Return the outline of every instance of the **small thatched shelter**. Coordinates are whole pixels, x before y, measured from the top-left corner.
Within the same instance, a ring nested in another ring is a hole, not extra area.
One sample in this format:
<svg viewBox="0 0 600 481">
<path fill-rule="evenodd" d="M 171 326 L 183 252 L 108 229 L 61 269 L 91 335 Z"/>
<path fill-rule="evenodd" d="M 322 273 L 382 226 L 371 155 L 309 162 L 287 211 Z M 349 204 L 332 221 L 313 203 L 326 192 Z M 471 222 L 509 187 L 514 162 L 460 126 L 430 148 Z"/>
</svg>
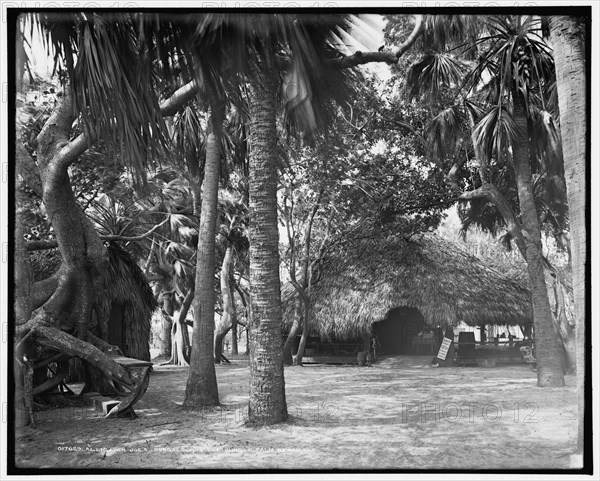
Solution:
<svg viewBox="0 0 600 481">
<path fill-rule="evenodd" d="M 149 341 L 151 316 L 157 305 L 150 287 L 142 271 L 126 251 L 114 245 L 108 245 L 109 265 L 103 277 L 102 289 L 97 292 L 94 300 L 91 330 L 97 335 L 113 345 L 118 345 L 126 356 L 142 360 L 150 361 Z M 46 279 L 57 271 L 61 263 L 60 253 L 57 248 L 49 250 L 33 252 L 31 256 L 34 281 Z"/>
<path fill-rule="evenodd" d="M 409 241 L 397 236 L 377 240 L 369 239 L 361 241 L 324 261 L 318 281 L 312 288 L 312 310 L 311 331 L 323 341 L 348 342 L 364 339 L 373 333 L 373 324 L 385 321 L 406 323 L 403 329 L 404 342 L 411 342 L 406 336 L 416 335 L 423 327 L 438 327 L 455 326 L 462 322 L 472 326 L 492 324 L 501 325 L 531 325 L 532 311 L 529 291 L 467 253 L 457 244 L 443 239 L 433 234 L 414 235 Z M 297 312 L 298 297 L 291 284 L 283 288 L 284 326 L 289 328 Z"/>
</svg>

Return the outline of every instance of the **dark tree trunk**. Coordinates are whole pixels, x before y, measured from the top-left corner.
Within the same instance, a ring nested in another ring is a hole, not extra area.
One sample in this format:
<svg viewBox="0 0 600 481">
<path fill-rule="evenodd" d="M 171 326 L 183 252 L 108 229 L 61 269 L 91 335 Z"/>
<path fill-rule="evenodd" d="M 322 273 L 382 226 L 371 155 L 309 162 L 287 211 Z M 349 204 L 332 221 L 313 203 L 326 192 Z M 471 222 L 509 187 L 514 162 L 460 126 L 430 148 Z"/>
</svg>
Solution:
<svg viewBox="0 0 600 481">
<path fill-rule="evenodd" d="M 538 387 L 557 387 L 564 386 L 564 379 L 557 333 L 554 326 L 545 279 L 539 220 L 536 209 L 533 190 L 528 140 L 528 128 L 525 101 L 521 92 L 513 87 L 513 96 L 514 108 L 513 118 L 517 128 L 518 135 L 513 146 L 513 161 L 516 178 L 524 235 L 527 266 L 531 289 L 537 365 Z"/>
<path fill-rule="evenodd" d="M 218 405 L 219 401 L 218 390 L 214 362 L 214 335 L 215 325 L 214 316 L 215 300 L 214 283 L 215 261 L 215 243 L 219 173 L 220 169 L 221 151 L 222 105 L 215 107 L 214 101 L 211 110 L 211 131 L 207 139 L 205 169 L 203 184 L 203 193 L 199 234 L 195 287 L 194 318 L 194 326 L 190 368 L 183 407 L 190 409 L 198 409 L 204 406 Z"/>
<path fill-rule="evenodd" d="M 273 424 L 287 420 L 287 410 L 283 367 L 279 265 L 279 238 L 277 218 L 277 162 L 276 103 L 277 81 L 276 72 L 265 61 L 254 73 L 250 88 L 250 168 L 249 179 L 250 201 L 250 224 L 249 228 L 250 248 L 250 364 L 251 373 L 249 411 L 249 422 L 256 424 Z"/>
</svg>

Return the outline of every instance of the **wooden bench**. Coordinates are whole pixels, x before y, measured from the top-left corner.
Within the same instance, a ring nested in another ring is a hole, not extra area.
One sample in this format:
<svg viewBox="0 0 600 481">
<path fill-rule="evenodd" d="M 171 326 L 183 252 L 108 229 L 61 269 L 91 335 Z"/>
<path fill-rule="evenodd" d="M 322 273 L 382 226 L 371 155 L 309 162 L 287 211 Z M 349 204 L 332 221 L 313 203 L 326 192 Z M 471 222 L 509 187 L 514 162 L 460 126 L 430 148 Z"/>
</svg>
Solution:
<svg viewBox="0 0 600 481">
<path fill-rule="evenodd" d="M 105 413 L 107 417 L 114 417 L 135 419 L 137 416 L 133 409 L 133 405 L 141 398 L 148 388 L 150 375 L 152 371 L 153 362 L 141 360 L 118 355 L 110 355 L 111 359 L 127 369 L 130 373 L 130 375 L 136 386 L 123 398 L 119 401 L 113 400 L 119 404 L 114 405 Z M 122 388 L 118 382 L 114 381 L 118 389 Z"/>
</svg>

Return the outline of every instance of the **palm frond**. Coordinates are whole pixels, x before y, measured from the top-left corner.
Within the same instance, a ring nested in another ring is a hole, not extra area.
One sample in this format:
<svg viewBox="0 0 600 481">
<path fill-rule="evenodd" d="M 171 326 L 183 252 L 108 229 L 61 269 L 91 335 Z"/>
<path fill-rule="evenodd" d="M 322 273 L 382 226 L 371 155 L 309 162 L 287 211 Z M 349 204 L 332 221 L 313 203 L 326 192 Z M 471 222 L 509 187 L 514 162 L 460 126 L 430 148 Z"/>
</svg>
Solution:
<svg viewBox="0 0 600 481">
<path fill-rule="evenodd" d="M 537 165 L 550 176 L 564 176 L 564 165 L 560 133 L 560 130 L 553 116 L 548 111 L 539 109 L 532 109 L 533 113 L 530 117 L 531 140 L 530 144 L 532 157 L 537 160 Z"/>
<path fill-rule="evenodd" d="M 506 107 L 502 105 L 496 105 L 490 109 L 488 113 L 483 117 L 475 127 L 474 131 L 474 135 L 476 143 L 475 147 L 481 156 L 489 162 L 494 157 L 500 162 L 504 161 L 509 149 L 513 145 L 518 133 L 516 125 Z"/>
<path fill-rule="evenodd" d="M 146 165 L 149 156 L 156 156 L 166 144 L 165 134 L 166 128 L 158 107 L 158 100 L 151 81 L 151 60 L 145 52 L 140 51 L 137 24 L 132 16 L 127 14 L 83 14 L 77 25 L 77 59 L 72 84 L 76 109 L 81 115 L 83 130 L 92 137 L 91 132 L 98 132 L 104 138 L 110 140 L 109 145 L 117 146 L 125 163 L 132 168 L 135 181 L 146 182 Z"/>
<path fill-rule="evenodd" d="M 176 117 L 173 127 L 172 142 L 177 155 L 175 155 L 176 162 L 181 161 L 182 166 L 194 177 L 199 178 L 202 176 L 206 152 L 206 140 L 204 135 L 203 120 L 200 116 L 197 108 L 193 105 L 188 105 Z"/>
<path fill-rule="evenodd" d="M 443 110 L 432 119 L 428 125 L 426 132 L 427 146 L 433 159 L 439 162 L 447 156 L 452 155 L 456 152 L 457 147 L 464 136 L 464 133 L 462 128 L 463 116 L 461 108 L 457 105 L 453 105 Z"/>
<path fill-rule="evenodd" d="M 417 62 L 412 65 L 407 74 L 407 86 L 410 98 L 415 98 L 423 95 L 430 100 L 438 98 L 441 89 L 455 87 L 461 84 L 463 79 L 463 75 L 466 69 L 464 64 L 447 54 L 443 53 L 426 54 Z"/>
</svg>

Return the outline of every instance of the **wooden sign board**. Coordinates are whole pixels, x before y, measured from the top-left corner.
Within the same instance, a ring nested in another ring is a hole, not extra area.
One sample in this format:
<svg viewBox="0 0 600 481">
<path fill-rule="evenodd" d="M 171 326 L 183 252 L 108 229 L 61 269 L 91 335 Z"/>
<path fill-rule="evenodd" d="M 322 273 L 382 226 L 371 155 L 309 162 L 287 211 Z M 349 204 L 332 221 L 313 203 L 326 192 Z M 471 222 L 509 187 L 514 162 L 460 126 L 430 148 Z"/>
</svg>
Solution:
<svg viewBox="0 0 600 481">
<path fill-rule="evenodd" d="M 452 342 L 452 340 L 448 338 L 444 337 L 443 341 L 441 345 L 438 353 L 436 357 L 441 360 L 445 360 L 450 346 Z"/>
</svg>

